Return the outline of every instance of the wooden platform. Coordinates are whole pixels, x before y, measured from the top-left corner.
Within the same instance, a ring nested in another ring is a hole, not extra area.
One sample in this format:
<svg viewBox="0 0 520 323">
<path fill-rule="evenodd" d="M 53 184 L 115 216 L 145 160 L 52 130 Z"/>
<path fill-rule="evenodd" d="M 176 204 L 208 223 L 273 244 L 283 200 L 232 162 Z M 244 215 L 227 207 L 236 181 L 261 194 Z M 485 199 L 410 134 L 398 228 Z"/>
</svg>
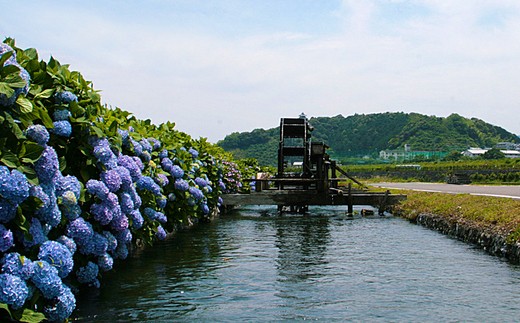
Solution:
<svg viewBox="0 0 520 323">
<path fill-rule="evenodd" d="M 224 206 L 257 205 L 274 205 L 283 206 L 298 205 L 302 206 L 319 205 L 344 205 L 348 206 L 348 213 L 352 213 L 352 209 L 353 205 L 370 205 L 378 208 L 381 214 L 388 206 L 396 204 L 400 201 L 406 199 L 406 195 L 401 195 L 391 194 L 389 191 L 385 192 L 352 192 L 349 194 L 346 192 L 330 193 L 305 190 L 266 190 L 259 192 L 255 192 L 247 194 L 226 194 L 222 195 Z"/>
</svg>

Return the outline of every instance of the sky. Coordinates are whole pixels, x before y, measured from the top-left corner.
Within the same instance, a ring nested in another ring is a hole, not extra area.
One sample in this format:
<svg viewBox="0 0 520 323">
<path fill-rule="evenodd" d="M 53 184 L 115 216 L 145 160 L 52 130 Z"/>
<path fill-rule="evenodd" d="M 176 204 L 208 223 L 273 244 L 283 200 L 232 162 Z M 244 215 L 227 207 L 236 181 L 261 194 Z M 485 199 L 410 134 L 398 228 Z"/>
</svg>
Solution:
<svg viewBox="0 0 520 323">
<path fill-rule="evenodd" d="M 514 0 L 416 0 L 132 0 L 67 0 L 0 0 L 0 38 L 12 37 L 19 48 L 36 48 L 44 61 L 52 57 L 78 71 L 100 91 L 103 103 L 129 111 L 141 119 L 151 119 L 153 123 L 174 122 L 177 129 L 197 138 L 204 137 L 214 143 L 232 133 L 277 127 L 282 117 L 296 117 L 303 112 L 309 117 L 363 114 L 387 112 L 412 112 L 443 117 L 456 113 L 468 118 L 478 118 L 520 135 L 520 1 Z"/>
</svg>

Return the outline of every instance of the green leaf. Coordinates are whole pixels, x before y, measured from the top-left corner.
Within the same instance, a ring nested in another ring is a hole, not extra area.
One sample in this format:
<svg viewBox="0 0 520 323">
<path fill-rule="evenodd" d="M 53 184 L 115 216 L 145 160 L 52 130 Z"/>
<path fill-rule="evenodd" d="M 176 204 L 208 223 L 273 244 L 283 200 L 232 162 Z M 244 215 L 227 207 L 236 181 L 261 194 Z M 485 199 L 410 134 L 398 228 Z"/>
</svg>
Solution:
<svg viewBox="0 0 520 323">
<path fill-rule="evenodd" d="M 20 111 L 25 114 L 28 113 L 32 112 L 33 108 L 32 102 L 23 96 L 21 95 L 17 98 L 16 103 L 20 108 Z"/>
<path fill-rule="evenodd" d="M 6 96 L 10 98 L 10 97 L 14 95 L 15 91 L 7 84 L 4 82 L 0 82 L 0 93 L 5 95 Z"/>
<path fill-rule="evenodd" d="M 40 158 L 42 152 L 44 148 L 38 144 L 33 142 L 27 141 L 23 143 L 19 157 L 21 158 L 23 162 L 28 163 L 33 163 Z"/>
<path fill-rule="evenodd" d="M 40 112 L 40 117 L 45 127 L 49 129 L 54 127 L 53 122 L 48 113 L 45 109 L 41 109 Z"/>
<path fill-rule="evenodd" d="M 6 311 L 7 311 L 7 312 L 11 318 L 12 320 L 13 318 L 13 316 L 7 304 L 1 303 L 0 304 L 0 309 L 2 309 Z"/>
<path fill-rule="evenodd" d="M 35 95 L 34 99 L 43 99 L 48 98 L 52 96 L 54 92 L 54 89 L 47 89 Z"/>
<path fill-rule="evenodd" d="M 14 52 L 10 51 L 9 51 L 5 53 L 0 57 L 0 66 L 4 66 L 4 64 L 10 57 L 14 55 Z"/>
<path fill-rule="evenodd" d="M 22 316 L 20 319 L 20 322 L 33 323 L 38 323 L 44 321 L 46 318 L 44 314 L 42 313 L 36 312 L 29 309 L 24 309 Z"/>
<path fill-rule="evenodd" d="M 18 167 L 19 163 L 18 157 L 16 155 L 9 151 L 3 151 L 0 160 L 3 164 L 11 168 L 15 168 Z"/>
</svg>

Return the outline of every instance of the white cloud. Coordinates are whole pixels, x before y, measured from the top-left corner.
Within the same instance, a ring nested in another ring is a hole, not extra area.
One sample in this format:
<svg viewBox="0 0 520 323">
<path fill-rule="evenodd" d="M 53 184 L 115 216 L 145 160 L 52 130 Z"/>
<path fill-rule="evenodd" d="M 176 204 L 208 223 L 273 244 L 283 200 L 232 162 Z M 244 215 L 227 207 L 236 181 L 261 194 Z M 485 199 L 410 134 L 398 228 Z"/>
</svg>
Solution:
<svg viewBox="0 0 520 323">
<path fill-rule="evenodd" d="M 159 21 L 148 23 L 141 17 L 113 18 L 94 9 L 77 11 L 72 7 L 38 8 L 38 17 L 29 17 L 27 26 L 20 31 L 24 46 L 33 47 L 56 56 L 63 63 L 68 63 L 94 82 L 95 87 L 102 90 L 104 101 L 135 113 L 139 118 L 149 118 L 157 123 L 169 120 L 177 123 L 178 128 L 196 137 L 203 136 L 214 142 L 235 131 L 248 131 L 259 127 L 268 128 L 277 126 L 280 117 L 295 116 L 302 111 L 311 116 L 397 111 L 414 112 L 443 116 L 456 113 L 469 117 L 478 117 L 520 134 L 520 125 L 511 118 L 518 111 L 520 100 L 515 90 L 520 81 L 520 10 L 515 1 L 460 1 L 452 2 L 428 0 L 405 2 L 418 6 L 407 11 L 406 15 L 390 17 L 382 24 L 378 19 L 383 10 L 381 1 L 344 1 L 342 6 L 330 15 L 330 22 L 342 26 L 337 31 L 317 34 L 281 29 L 274 32 L 215 32 L 207 26 L 183 27 Z M 495 12 L 484 25 L 481 20 L 488 12 Z M 236 14 L 233 6 L 228 8 L 226 15 Z M 393 1 L 392 5 L 399 6 L 401 1 Z"/>
</svg>

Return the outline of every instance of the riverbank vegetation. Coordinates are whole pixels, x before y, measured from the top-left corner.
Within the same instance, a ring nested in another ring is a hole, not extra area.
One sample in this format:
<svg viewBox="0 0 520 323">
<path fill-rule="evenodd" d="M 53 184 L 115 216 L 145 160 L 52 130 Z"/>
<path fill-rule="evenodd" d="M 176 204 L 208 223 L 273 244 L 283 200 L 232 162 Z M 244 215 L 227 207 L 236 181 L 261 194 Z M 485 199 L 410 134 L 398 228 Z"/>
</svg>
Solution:
<svg viewBox="0 0 520 323">
<path fill-rule="evenodd" d="M 449 222 L 472 227 L 478 227 L 486 230 L 495 235 L 503 236 L 510 243 L 515 243 L 520 242 L 520 201 L 512 199 L 504 198 L 481 196 L 477 196 L 466 194 L 450 194 L 410 191 L 411 190 L 402 191 L 392 190 L 393 194 L 399 192 L 407 195 L 407 199 L 395 207 L 395 213 L 414 222 L 420 214 L 432 214 L 442 217 Z"/>
<path fill-rule="evenodd" d="M 254 161 L 237 162 L 219 147 L 176 130 L 173 122 L 155 125 L 149 120 L 141 120 L 124 110 L 103 105 L 98 91 L 78 72 L 52 58 L 48 62 L 40 61 L 36 49 L 18 49 L 12 39 L 6 39 L 0 46 L 0 302 L 0 321 L 13 320 L 36 322 L 46 319 L 50 321 L 65 321 L 75 309 L 75 294 L 82 289 L 99 288 L 104 273 L 125 260 L 132 251 L 164 239 L 178 228 L 210 218 L 222 202 L 220 194 L 242 190 L 241 178 L 254 176 L 258 169 Z"/>
</svg>

